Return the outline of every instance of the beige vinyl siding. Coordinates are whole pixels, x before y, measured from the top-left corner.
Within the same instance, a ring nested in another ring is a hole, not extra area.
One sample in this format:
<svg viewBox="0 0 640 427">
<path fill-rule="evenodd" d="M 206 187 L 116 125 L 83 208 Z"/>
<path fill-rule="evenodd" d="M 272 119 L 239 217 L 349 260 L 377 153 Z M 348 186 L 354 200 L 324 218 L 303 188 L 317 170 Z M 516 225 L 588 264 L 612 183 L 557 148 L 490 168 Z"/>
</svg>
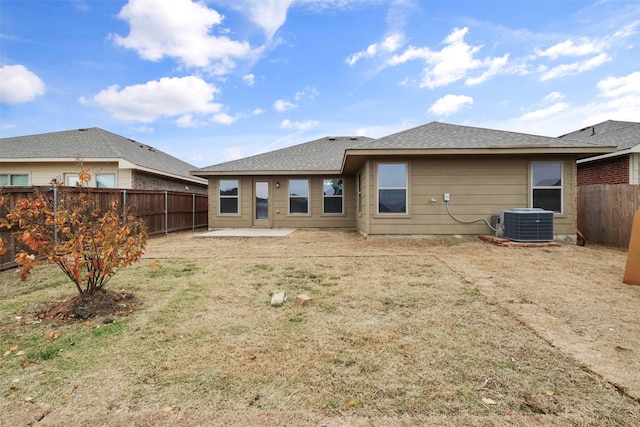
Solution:
<svg viewBox="0 0 640 427">
<path fill-rule="evenodd" d="M 209 177 L 209 191 L 208 195 L 209 205 L 209 228 L 248 228 L 252 227 L 253 213 L 253 181 L 251 177 L 238 177 Z M 239 179 L 239 198 L 238 202 L 239 208 L 239 215 L 219 214 L 219 179 Z"/>
<path fill-rule="evenodd" d="M 530 207 L 530 164 L 533 159 L 524 157 L 470 156 L 468 157 L 443 157 L 403 159 L 409 163 L 410 208 L 407 215 L 386 216 L 369 213 L 370 228 L 367 234 L 383 234 L 468 235 L 489 234 L 492 230 L 482 221 L 471 224 L 460 224 L 448 214 L 443 199 L 443 193 L 449 193 L 452 197 L 448 207 L 456 217 L 465 221 L 483 217 L 489 222 L 492 215 L 498 215 L 501 211 L 517 207 Z M 575 234 L 575 221 L 573 184 L 575 180 L 575 159 L 565 159 L 563 164 L 564 178 L 564 213 L 555 216 L 555 234 Z M 372 194 L 376 193 L 374 174 L 368 174 L 370 180 L 368 191 Z M 557 158 L 542 157 L 546 161 L 560 160 Z M 393 162 L 402 161 L 394 157 Z"/>
<path fill-rule="evenodd" d="M 355 228 L 356 199 L 352 190 L 354 178 L 338 175 L 330 176 L 289 176 L 277 177 L 276 181 L 280 181 L 280 188 L 273 188 L 272 193 L 273 197 L 272 210 L 274 227 L 288 228 L 303 228 L 307 227 L 320 228 Z M 293 215 L 289 214 L 288 204 L 287 183 L 288 179 L 309 179 L 309 215 Z M 343 178 L 343 202 L 344 214 L 323 214 L 322 208 L 323 198 L 323 182 L 324 178 Z"/>
<path fill-rule="evenodd" d="M 361 233 L 368 234 L 370 233 L 370 217 L 369 213 L 371 210 L 370 196 L 371 186 L 371 161 L 364 162 L 365 163 L 360 171 L 362 192 L 362 210 L 356 218 L 356 227 Z M 357 187 L 355 195 L 357 199 Z"/>
<path fill-rule="evenodd" d="M 45 163 L 35 162 L 9 164 L 5 163 L 2 166 L 3 173 L 18 173 L 27 174 L 31 177 L 29 184 L 35 186 L 44 186 L 49 185 L 54 178 L 64 179 L 65 174 L 78 174 L 82 166 L 87 167 L 93 176 L 89 186 L 95 187 L 95 173 L 115 173 L 118 188 L 131 188 L 130 171 L 125 172 L 117 170 L 117 163 L 103 162 L 84 163 L 81 167 L 77 162 L 49 162 Z"/>
<path fill-rule="evenodd" d="M 357 214 L 357 176 L 318 175 L 266 176 L 240 177 L 226 176 L 222 179 L 240 179 L 240 216 L 218 215 L 218 176 L 210 177 L 209 194 L 209 228 L 239 228 L 252 226 L 254 211 L 254 182 L 261 180 L 270 181 L 270 204 L 271 226 L 278 228 L 356 228 L 365 235 L 473 235 L 490 234 L 491 230 L 484 222 L 465 224 L 455 221 L 447 212 L 442 193 L 451 194 L 450 210 L 457 217 L 463 220 L 483 218 L 490 222 L 491 217 L 511 208 L 531 206 L 531 161 L 563 161 L 563 213 L 554 216 L 554 231 L 556 235 L 575 235 L 576 227 L 575 202 L 576 166 L 574 157 L 541 156 L 534 158 L 523 156 L 443 156 L 435 157 L 384 158 L 366 161 L 361 169 L 363 207 L 361 214 Z M 376 165 L 378 161 L 408 162 L 409 205 L 407 215 L 381 215 L 376 213 Z M 322 183 L 325 178 L 343 178 L 345 215 L 322 215 Z M 288 215 L 287 179 L 308 179 L 310 187 L 309 201 L 310 215 Z M 280 188 L 275 187 L 276 182 L 280 183 Z"/>
<path fill-rule="evenodd" d="M 339 175 L 323 176 L 262 176 L 242 177 L 226 176 L 222 177 L 216 176 L 209 177 L 209 228 L 244 228 L 253 226 L 254 206 L 254 181 L 270 181 L 270 208 L 271 223 L 274 228 L 355 228 L 355 219 L 356 205 L 355 194 L 352 190 L 354 178 Z M 310 215 L 290 215 L 288 209 L 287 183 L 289 179 L 308 179 L 310 188 L 309 201 Z M 322 187 L 324 178 L 343 178 L 343 197 L 344 211 L 343 215 L 322 213 Z M 219 178 L 226 179 L 236 179 L 240 180 L 239 215 L 220 215 L 218 205 Z M 276 189 L 276 182 L 281 185 Z"/>
</svg>

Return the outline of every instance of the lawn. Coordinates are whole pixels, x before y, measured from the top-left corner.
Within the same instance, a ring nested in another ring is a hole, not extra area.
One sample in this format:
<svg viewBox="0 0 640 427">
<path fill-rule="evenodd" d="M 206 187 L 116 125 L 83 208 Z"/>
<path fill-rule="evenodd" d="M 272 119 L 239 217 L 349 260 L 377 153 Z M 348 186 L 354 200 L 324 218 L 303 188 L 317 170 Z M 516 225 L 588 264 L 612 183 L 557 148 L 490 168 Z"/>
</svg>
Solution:
<svg viewBox="0 0 640 427">
<path fill-rule="evenodd" d="M 545 339 L 458 269 L 448 267 L 446 259 L 463 259 L 467 248 L 477 253 L 488 244 L 461 240 L 384 239 L 369 242 L 352 233 L 297 231 L 289 238 L 196 239 L 187 234 L 151 240 L 146 258 L 116 275 L 108 288 L 135 294 L 134 312 L 106 324 L 103 317 L 72 323 L 37 318 L 52 302 L 74 297 L 74 288 L 54 266 L 39 267 L 27 282 L 20 282 L 13 272 L 0 272 L 0 408 L 5 425 L 27 425 L 39 420 L 38 425 L 417 425 L 637 425 L 640 421 L 640 406 L 634 398 Z M 289 298 L 281 308 L 270 307 L 270 294 L 277 289 L 285 290 Z M 296 305 L 295 296 L 304 292 L 313 298 L 309 307 Z"/>
</svg>

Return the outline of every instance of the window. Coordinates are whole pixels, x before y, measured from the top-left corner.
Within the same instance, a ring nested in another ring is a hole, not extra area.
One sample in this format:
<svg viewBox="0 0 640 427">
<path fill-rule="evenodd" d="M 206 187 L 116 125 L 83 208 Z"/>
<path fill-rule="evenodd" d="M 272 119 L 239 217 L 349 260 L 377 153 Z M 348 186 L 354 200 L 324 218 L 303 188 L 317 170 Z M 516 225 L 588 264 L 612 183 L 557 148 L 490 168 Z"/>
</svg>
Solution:
<svg viewBox="0 0 640 427">
<path fill-rule="evenodd" d="M 562 180 L 563 170 L 561 162 L 532 162 L 532 207 L 539 208 L 560 213 L 562 212 L 562 197 L 563 193 Z"/>
<path fill-rule="evenodd" d="M 0 186 L 29 186 L 29 178 L 28 174 L 0 174 Z"/>
<path fill-rule="evenodd" d="M 68 186 L 75 187 L 80 185 L 80 181 L 79 176 L 76 172 L 75 174 L 65 174 L 65 185 Z"/>
<path fill-rule="evenodd" d="M 219 180 L 219 214 L 239 214 L 239 180 Z"/>
<path fill-rule="evenodd" d="M 379 163 L 377 170 L 378 213 L 383 214 L 407 214 L 407 198 L 408 194 L 407 187 L 407 163 Z"/>
<path fill-rule="evenodd" d="M 309 214 L 309 181 L 305 179 L 300 180 L 289 180 L 289 214 Z"/>
<path fill-rule="evenodd" d="M 99 173 L 101 174 L 96 174 L 96 184 L 97 188 L 115 188 L 116 186 L 116 181 L 115 174 L 113 173 Z"/>
<path fill-rule="evenodd" d="M 343 214 L 343 179 L 325 179 L 323 182 L 323 213 L 328 214 Z"/>
</svg>

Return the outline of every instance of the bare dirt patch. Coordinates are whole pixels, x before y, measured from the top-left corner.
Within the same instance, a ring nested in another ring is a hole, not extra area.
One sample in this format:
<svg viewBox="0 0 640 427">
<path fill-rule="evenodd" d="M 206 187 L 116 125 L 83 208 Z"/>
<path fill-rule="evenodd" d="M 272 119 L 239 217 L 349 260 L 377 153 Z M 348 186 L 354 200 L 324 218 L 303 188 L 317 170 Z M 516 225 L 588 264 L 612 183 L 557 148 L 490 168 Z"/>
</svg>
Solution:
<svg viewBox="0 0 640 427">
<path fill-rule="evenodd" d="M 134 294 L 123 290 L 117 291 L 104 290 L 96 292 L 92 297 L 77 295 L 69 299 L 60 301 L 55 301 L 50 307 L 43 311 L 36 313 L 35 316 L 39 319 L 50 321 L 54 320 L 62 322 L 67 322 L 84 321 L 98 317 L 103 317 L 106 324 L 114 321 L 116 317 L 126 316 L 135 310 L 137 303 Z"/>
</svg>

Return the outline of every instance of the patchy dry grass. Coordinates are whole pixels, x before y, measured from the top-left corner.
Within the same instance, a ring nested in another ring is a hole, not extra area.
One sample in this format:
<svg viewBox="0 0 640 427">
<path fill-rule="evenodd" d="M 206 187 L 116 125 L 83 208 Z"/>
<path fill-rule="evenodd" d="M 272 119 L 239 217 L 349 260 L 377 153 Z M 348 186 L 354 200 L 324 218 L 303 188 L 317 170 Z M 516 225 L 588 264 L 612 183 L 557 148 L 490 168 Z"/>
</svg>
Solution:
<svg viewBox="0 0 640 427">
<path fill-rule="evenodd" d="M 633 425 L 640 422 L 640 405 L 548 344 L 497 304 L 488 304 L 485 295 L 436 258 L 438 244 L 456 251 L 470 243 L 428 242 L 430 250 L 406 251 L 416 242 L 396 241 L 365 242 L 355 236 L 343 237 L 360 249 L 344 251 L 336 241 L 331 254 L 288 248 L 260 257 L 266 247 L 285 243 L 268 240 L 237 240 L 238 250 L 231 250 L 234 241 L 207 240 L 209 259 L 148 258 L 114 277 L 111 288 L 132 291 L 138 298 L 139 310 L 106 326 L 98 319 L 73 325 L 37 321 L 32 315 L 42 303 L 71 296 L 73 290 L 53 267 L 40 268 L 28 282 L 19 282 L 11 272 L 0 273 L 0 349 L 5 356 L 0 361 L 0 400 L 3 417 L 18 426 L 40 418 L 43 425 L 69 424 L 140 425 L 169 424 L 292 425 Z M 269 306 L 271 292 L 284 288 L 290 300 L 279 309 Z M 295 296 L 303 292 L 314 298 L 308 308 L 294 304 Z"/>
</svg>

